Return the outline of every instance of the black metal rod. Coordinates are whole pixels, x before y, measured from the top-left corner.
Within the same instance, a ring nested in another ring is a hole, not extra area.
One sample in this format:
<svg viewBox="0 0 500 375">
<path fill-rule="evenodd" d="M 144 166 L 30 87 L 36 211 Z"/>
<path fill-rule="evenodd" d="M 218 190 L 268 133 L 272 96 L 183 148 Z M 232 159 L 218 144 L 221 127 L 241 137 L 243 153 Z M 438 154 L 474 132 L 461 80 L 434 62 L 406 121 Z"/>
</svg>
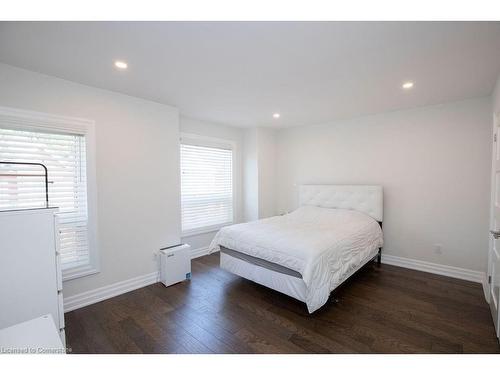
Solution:
<svg viewBox="0 0 500 375">
<path fill-rule="evenodd" d="M 44 170 L 45 188 L 45 196 L 46 208 L 50 207 L 49 206 L 48 185 L 48 171 L 47 167 L 43 164 L 42 163 L 22 162 L 9 162 L 11 161 L 6 162 L 0 161 L 0 164 L 9 165 L 33 165 L 42 167 Z M 16 177 L 16 174 L 11 175 Z M 35 175 L 33 176 L 37 176 L 39 175 Z"/>
</svg>

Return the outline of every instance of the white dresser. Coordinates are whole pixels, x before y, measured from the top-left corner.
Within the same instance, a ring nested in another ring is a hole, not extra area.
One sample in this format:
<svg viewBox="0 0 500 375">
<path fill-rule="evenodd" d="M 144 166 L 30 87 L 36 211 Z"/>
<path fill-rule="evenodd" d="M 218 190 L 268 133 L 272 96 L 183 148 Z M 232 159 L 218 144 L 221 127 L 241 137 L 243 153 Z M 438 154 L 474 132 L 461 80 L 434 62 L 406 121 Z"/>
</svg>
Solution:
<svg viewBox="0 0 500 375">
<path fill-rule="evenodd" d="M 62 275 L 59 257 L 59 234 L 56 215 L 57 209 L 52 208 L 35 209 L 0 212 L 0 329 L 48 314 L 53 317 L 55 325 L 59 329 L 61 340 L 65 344 L 63 299 L 62 290 Z"/>
</svg>

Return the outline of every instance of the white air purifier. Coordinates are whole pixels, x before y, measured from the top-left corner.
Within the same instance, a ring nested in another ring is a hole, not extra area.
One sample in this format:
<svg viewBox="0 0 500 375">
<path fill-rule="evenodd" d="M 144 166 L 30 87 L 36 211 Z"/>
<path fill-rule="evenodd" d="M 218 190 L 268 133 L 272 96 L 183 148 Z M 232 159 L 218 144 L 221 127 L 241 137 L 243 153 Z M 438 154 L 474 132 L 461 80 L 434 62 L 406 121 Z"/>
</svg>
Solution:
<svg viewBox="0 0 500 375">
<path fill-rule="evenodd" d="M 160 249 L 160 275 L 161 281 L 165 286 L 169 286 L 191 278 L 191 261 L 190 246 L 186 244 L 182 244 Z"/>
</svg>

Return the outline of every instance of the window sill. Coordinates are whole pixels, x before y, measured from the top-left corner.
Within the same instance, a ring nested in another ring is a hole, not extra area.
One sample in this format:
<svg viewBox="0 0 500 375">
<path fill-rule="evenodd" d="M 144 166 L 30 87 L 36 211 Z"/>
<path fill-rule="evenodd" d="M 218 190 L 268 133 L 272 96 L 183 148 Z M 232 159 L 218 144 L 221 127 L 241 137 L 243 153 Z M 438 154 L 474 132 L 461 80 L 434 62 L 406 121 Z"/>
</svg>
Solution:
<svg viewBox="0 0 500 375">
<path fill-rule="evenodd" d="M 194 229 L 186 231 L 181 232 L 181 237 L 189 237 L 197 235 L 215 232 L 226 226 L 228 226 L 234 224 L 233 222 L 229 222 L 231 223 L 226 223 L 214 226 L 207 227 Z"/>
<path fill-rule="evenodd" d="M 94 274 L 99 273 L 99 269 L 96 267 L 90 265 L 87 265 L 83 266 L 78 266 L 65 270 L 62 271 L 63 282 L 66 281 L 86 276 Z"/>
</svg>

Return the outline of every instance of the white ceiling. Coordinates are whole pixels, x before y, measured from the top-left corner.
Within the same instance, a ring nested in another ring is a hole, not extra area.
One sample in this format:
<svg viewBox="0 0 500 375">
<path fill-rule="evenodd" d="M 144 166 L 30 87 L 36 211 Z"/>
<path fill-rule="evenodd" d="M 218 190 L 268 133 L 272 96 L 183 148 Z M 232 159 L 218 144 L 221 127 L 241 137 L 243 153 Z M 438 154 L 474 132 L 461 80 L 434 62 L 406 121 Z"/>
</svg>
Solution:
<svg viewBox="0 0 500 375">
<path fill-rule="evenodd" d="M 78 82 L 176 106 L 186 116 L 237 126 L 286 126 L 314 124 L 332 120 L 487 95 L 491 93 L 500 70 L 500 22 L 250 22 L 68 22 L 62 23 L 0 22 L 0 61 L 9 64 Z M 128 71 L 117 71 L 113 66 L 114 59 L 123 59 L 129 63 Z M 401 88 L 402 81 L 415 81 L 414 89 L 405 93 Z M 273 112 L 281 112 L 279 121 L 272 118 Z"/>
</svg>

